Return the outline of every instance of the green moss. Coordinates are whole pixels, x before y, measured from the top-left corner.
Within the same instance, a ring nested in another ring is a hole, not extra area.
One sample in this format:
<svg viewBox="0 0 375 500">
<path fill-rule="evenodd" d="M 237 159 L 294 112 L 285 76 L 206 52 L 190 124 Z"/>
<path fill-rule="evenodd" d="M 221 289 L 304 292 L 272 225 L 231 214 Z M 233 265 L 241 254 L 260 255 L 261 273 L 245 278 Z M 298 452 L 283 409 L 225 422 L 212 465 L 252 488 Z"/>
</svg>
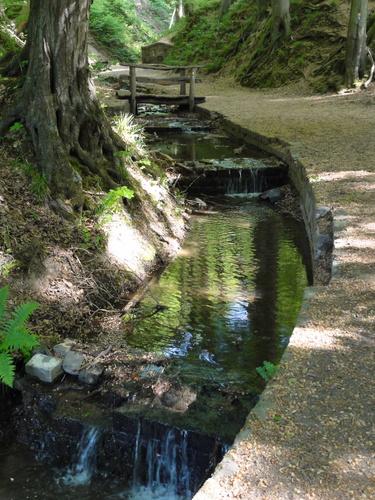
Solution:
<svg viewBox="0 0 375 500">
<path fill-rule="evenodd" d="M 208 3 L 200 10 L 196 6 L 189 14 L 175 29 L 174 46 L 168 62 L 175 64 L 206 64 L 205 72 L 224 72 L 233 74 L 242 85 L 253 87 L 273 87 L 296 81 L 302 77 L 316 78 L 313 73 L 310 77 L 309 66 L 315 70 L 318 65 L 322 65 L 326 78 L 341 78 L 342 64 L 337 64 L 342 58 L 342 54 L 332 42 L 335 36 L 345 51 L 342 42 L 342 24 L 334 7 L 326 3 L 310 6 L 300 0 L 292 0 L 290 10 L 293 36 L 272 40 L 272 16 L 268 15 L 263 20 L 258 19 L 257 3 L 240 0 L 232 4 L 228 14 L 219 21 L 218 16 L 219 2 Z M 329 66 L 323 62 L 329 60 Z"/>
</svg>

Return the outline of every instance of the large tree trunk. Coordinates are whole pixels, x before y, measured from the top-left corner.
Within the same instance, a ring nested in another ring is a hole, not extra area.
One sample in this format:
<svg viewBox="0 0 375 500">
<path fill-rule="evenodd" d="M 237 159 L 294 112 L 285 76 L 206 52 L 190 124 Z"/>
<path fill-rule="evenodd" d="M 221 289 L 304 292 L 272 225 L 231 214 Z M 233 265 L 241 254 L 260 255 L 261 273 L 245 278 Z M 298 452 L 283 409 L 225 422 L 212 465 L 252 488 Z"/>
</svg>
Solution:
<svg viewBox="0 0 375 500">
<path fill-rule="evenodd" d="M 272 12 L 273 19 L 272 28 L 272 40 L 275 41 L 278 37 L 282 35 L 282 30 L 284 30 L 285 35 L 289 35 L 291 30 L 290 27 L 290 15 L 289 11 L 290 7 L 290 0 L 271 0 Z"/>
<path fill-rule="evenodd" d="M 345 83 L 347 87 L 351 87 L 364 76 L 365 55 L 366 47 L 366 31 L 368 0 L 352 0 L 349 22 L 346 48 L 345 73 Z"/>
<path fill-rule="evenodd" d="M 82 184 L 80 174 L 72 167 L 73 163 L 86 167 L 100 179 L 103 188 L 114 187 L 115 183 L 108 173 L 112 171 L 115 151 L 124 147 L 120 140 L 112 131 L 98 101 L 88 68 L 87 45 L 88 21 L 89 11 L 92 0 L 31 0 L 27 42 L 22 58 L 28 61 L 28 67 L 24 83 L 15 100 L 8 109 L 0 125 L 0 132 L 4 133 L 11 124 L 17 121 L 22 122 L 31 137 L 41 170 L 46 176 L 53 198 L 63 200 L 69 199 L 75 208 L 79 208 L 82 202 Z"/>
</svg>

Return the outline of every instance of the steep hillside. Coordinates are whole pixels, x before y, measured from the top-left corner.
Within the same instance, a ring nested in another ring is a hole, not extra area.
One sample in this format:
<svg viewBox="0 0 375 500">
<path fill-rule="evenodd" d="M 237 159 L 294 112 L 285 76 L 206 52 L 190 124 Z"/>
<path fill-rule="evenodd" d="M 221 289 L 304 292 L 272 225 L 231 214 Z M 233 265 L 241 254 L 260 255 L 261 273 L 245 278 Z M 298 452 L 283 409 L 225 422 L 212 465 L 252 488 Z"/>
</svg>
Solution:
<svg viewBox="0 0 375 500">
<path fill-rule="evenodd" d="M 141 52 L 141 46 L 151 43 L 158 38 L 160 32 L 168 28 L 173 10 L 169 2 L 165 0 L 95 0 L 92 5 L 90 16 L 90 41 L 110 60 L 118 60 L 122 62 L 139 61 Z M 0 23 L 10 27 L 15 34 L 23 39 L 27 34 L 27 22 L 29 11 L 29 2 L 24 0 L 3 0 L 4 7 L 0 12 Z M 10 52 L 17 52 L 19 46 L 0 29 L 0 56 Z"/>
<path fill-rule="evenodd" d="M 271 32 L 272 18 L 270 7 L 263 19 L 259 19 L 258 2 L 254 0 L 239 0 L 232 4 L 228 14 L 219 20 L 220 1 L 214 1 L 192 11 L 178 26 L 173 39 L 175 46 L 169 60 L 172 63 L 205 63 L 207 72 L 232 73 L 242 85 L 250 87 L 276 87 L 300 80 L 305 80 L 317 91 L 335 90 L 341 86 L 343 78 L 346 36 L 350 5 L 349 1 L 337 0 L 319 1 L 291 0 L 290 12 L 292 33 L 289 37 L 283 36 L 272 42 Z"/>
<path fill-rule="evenodd" d="M 91 37 L 95 40 L 97 48 L 105 51 L 110 58 L 125 62 L 137 62 L 140 58 L 141 46 L 148 44 L 155 40 L 160 32 L 168 27 L 170 16 L 170 8 L 164 0 L 96 0 L 91 7 L 89 24 Z"/>
</svg>

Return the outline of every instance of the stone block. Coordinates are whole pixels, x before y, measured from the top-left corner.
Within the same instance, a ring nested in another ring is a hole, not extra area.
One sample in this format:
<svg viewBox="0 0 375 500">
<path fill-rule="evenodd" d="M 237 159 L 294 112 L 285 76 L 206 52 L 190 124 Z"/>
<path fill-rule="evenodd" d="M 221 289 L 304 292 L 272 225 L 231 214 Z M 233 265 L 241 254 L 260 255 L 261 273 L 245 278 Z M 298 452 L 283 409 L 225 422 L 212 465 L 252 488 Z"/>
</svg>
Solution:
<svg viewBox="0 0 375 500">
<path fill-rule="evenodd" d="M 103 372 L 103 367 L 99 365 L 95 365 L 86 369 L 80 370 L 79 373 L 78 378 L 80 382 L 89 385 L 94 385 L 98 383 Z"/>
<path fill-rule="evenodd" d="M 260 197 L 262 199 L 268 199 L 271 203 L 275 203 L 283 199 L 283 194 L 281 189 L 279 188 L 273 188 L 275 189 L 271 189 L 261 194 Z"/>
<path fill-rule="evenodd" d="M 64 371 L 67 373 L 74 375 L 79 375 L 79 371 L 84 361 L 85 357 L 85 356 L 74 351 L 69 351 L 66 355 L 62 366 Z"/>
<path fill-rule="evenodd" d="M 53 349 L 54 353 L 61 356 L 65 357 L 68 352 L 70 352 L 73 346 L 73 344 L 71 341 L 65 342 L 65 341 L 61 343 L 54 346 Z"/>
<path fill-rule="evenodd" d="M 59 377 L 63 374 L 62 364 L 62 360 L 53 357 L 38 353 L 31 358 L 26 365 L 25 369 L 27 374 L 36 378 L 44 382 L 52 383 Z"/>
</svg>

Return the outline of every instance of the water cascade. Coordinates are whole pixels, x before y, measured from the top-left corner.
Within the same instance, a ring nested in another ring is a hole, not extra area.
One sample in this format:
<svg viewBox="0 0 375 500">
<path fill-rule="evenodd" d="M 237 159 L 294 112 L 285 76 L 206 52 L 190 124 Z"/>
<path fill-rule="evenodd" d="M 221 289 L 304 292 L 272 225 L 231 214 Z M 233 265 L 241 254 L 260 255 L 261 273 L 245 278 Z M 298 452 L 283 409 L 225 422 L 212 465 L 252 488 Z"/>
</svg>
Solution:
<svg viewBox="0 0 375 500">
<path fill-rule="evenodd" d="M 173 128 L 156 129 L 156 138 L 153 136 L 152 145 L 164 153 L 184 164 L 186 169 L 179 171 L 180 176 L 175 184 L 181 191 L 186 191 L 192 196 L 208 195 L 212 196 L 246 194 L 258 194 L 265 191 L 288 183 L 287 167 L 275 158 L 270 157 L 258 150 L 236 142 L 233 138 L 217 133 L 202 131 L 192 126 L 190 130 L 181 131 Z M 155 129 L 149 129 L 155 133 Z"/>
<path fill-rule="evenodd" d="M 71 486 L 88 485 L 93 475 L 96 471 L 96 467 L 98 447 L 99 439 L 101 434 L 99 428 L 92 427 L 92 428 L 84 430 L 81 440 L 78 446 L 77 458 L 77 462 L 75 463 L 67 469 L 65 474 L 61 477 L 57 478 L 56 482 Z"/>
<path fill-rule="evenodd" d="M 172 500 L 176 498 L 190 499 L 193 494 L 191 490 L 191 477 L 188 458 L 188 432 L 175 429 L 170 429 L 162 441 L 155 436 L 147 439 L 142 435 L 141 431 L 142 423 L 139 419 L 134 459 L 132 494 L 131 498 L 139 500 L 144 499 L 146 500 L 166 498 Z"/>
<path fill-rule="evenodd" d="M 226 190 L 225 194 L 229 195 L 246 194 L 259 194 L 267 189 L 267 179 L 262 173 L 262 169 L 258 168 L 255 168 L 244 171 L 241 169 L 228 169 L 228 177 Z"/>
</svg>

